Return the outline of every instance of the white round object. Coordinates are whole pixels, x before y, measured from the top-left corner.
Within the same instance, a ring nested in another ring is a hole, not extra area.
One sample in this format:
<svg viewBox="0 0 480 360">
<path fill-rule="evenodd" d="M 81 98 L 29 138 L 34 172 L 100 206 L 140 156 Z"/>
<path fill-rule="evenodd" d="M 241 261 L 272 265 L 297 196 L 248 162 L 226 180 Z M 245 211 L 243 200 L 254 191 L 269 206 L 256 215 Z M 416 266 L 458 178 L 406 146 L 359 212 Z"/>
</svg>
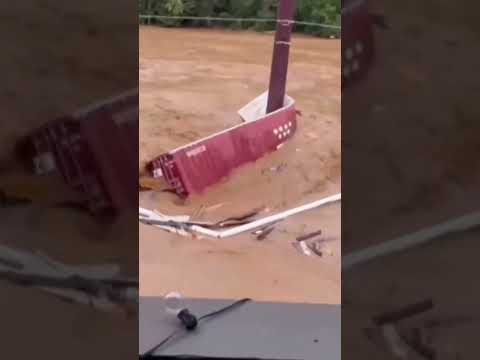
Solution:
<svg viewBox="0 0 480 360">
<path fill-rule="evenodd" d="M 164 298 L 165 302 L 165 309 L 167 313 L 177 316 L 176 315 L 185 308 L 184 304 L 184 300 L 181 294 L 177 292 L 172 292 L 167 294 Z"/>
</svg>

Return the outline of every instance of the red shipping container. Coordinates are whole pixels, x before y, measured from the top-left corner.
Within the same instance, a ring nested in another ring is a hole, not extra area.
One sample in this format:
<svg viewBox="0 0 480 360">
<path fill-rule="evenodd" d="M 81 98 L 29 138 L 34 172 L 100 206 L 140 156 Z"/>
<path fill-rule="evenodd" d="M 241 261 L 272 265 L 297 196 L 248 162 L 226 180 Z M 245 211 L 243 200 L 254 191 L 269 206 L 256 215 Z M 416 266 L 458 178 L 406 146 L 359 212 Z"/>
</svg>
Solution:
<svg viewBox="0 0 480 360">
<path fill-rule="evenodd" d="M 138 90 L 133 90 L 89 107 L 70 115 L 51 121 L 31 133 L 19 142 L 19 149 L 22 156 L 28 160 L 38 175 L 59 172 L 67 184 L 79 192 L 91 211 L 95 213 L 112 210 L 119 211 L 128 208 L 136 208 L 138 204 Z"/>
<path fill-rule="evenodd" d="M 168 184 L 175 190 L 178 195 L 185 197 L 194 193 L 201 193 L 208 187 L 218 182 L 229 175 L 234 169 L 247 163 L 255 161 L 266 154 L 277 150 L 282 144 L 293 136 L 297 128 L 295 104 L 293 99 L 286 97 L 285 106 L 275 112 L 265 115 L 267 96 L 266 92 L 239 111 L 245 122 L 236 126 L 161 155 L 146 166 L 155 178 L 164 177 Z"/>
<path fill-rule="evenodd" d="M 363 77 L 367 72 L 372 63 L 374 55 L 374 39 L 372 18 L 369 9 L 368 0 L 344 0 L 342 6 L 342 87 Z"/>
</svg>

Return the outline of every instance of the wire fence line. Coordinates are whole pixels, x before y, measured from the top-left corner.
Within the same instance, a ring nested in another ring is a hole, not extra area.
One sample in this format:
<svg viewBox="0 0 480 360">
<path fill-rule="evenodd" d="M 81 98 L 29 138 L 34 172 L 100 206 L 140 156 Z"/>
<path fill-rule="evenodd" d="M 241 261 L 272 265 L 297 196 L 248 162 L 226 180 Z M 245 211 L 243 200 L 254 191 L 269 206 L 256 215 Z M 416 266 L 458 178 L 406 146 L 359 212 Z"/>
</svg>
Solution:
<svg viewBox="0 0 480 360">
<path fill-rule="evenodd" d="M 206 17 L 184 16 L 175 16 L 153 15 L 144 15 L 140 14 L 139 17 L 140 20 L 148 20 L 148 21 L 152 19 L 157 20 L 204 20 L 208 22 L 210 21 L 233 22 L 240 22 L 238 23 L 247 22 L 268 23 L 285 22 L 286 20 L 279 20 L 275 18 L 234 18 Z M 341 26 L 328 24 L 317 23 L 313 22 L 295 21 L 288 20 L 290 22 L 299 25 L 317 27 L 335 30 L 341 30 Z"/>
</svg>

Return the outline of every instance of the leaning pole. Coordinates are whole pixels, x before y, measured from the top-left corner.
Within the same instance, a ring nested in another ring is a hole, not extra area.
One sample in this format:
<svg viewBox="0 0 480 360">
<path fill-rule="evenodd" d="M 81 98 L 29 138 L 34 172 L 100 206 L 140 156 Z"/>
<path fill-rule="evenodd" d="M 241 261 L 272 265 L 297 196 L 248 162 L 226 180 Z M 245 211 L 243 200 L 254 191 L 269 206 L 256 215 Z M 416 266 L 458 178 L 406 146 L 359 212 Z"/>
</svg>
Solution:
<svg viewBox="0 0 480 360">
<path fill-rule="evenodd" d="M 267 113 L 270 113 L 283 107 L 286 90 L 286 86 L 289 60 L 289 56 L 292 30 L 294 25 L 294 19 L 296 8 L 296 0 L 279 0 L 279 5 L 277 15 L 277 19 L 276 30 L 270 79 L 269 92 L 267 107 Z"/>
</svg>

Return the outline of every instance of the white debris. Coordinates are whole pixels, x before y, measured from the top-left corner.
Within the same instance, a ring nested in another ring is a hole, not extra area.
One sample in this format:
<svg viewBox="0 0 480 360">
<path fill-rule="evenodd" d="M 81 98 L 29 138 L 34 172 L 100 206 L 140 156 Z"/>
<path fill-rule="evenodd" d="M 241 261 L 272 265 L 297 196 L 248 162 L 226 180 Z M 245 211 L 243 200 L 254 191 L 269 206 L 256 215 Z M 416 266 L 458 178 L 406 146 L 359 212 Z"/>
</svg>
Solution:
<svg viewBox="0 0 480 360">
<path fill-rule="evenodd" d="M 53 294 L 64 299 L 78 303 L 88 304 L 101 309 L 112 309 L 119 305 L 106 294 L 102 293 L 94 296 L 86 291 L 63 285 L 62 280 L 71 280 L 77 278 L 87 282 L 91 281 L 93 285 L 111 281 L 122 281 L 134 284 L 134 280 L 120 278 L 120 266 L 113 264 L 91 265 L 81 265 L 73 266 L 54 260 L 42 252 L 30 252 L 2 245 L 0 248 L 0 275 L 6 280 L 15 282 L 17 278 L 20 279 L 31 279 L 31 286 L 43 291 Z M 138 298 L 138 287 L 124 285 L 121 290 L 117 289 L 117 292 L 123 292 L 121 296 L 127 302 L 137 301 L 135 294 Z M 18 283 L 22 284 L 22 280 Z"/>
<path fill-rule="evenodd" d="M 166 216 L 162 214 L 158 214 L 153 211 L 141 208 L 139 208 L 139 220 L 142 221 L 154 220 L 161 221 L 170 221 L 177 224 L 179 229 L 187 229 L 192 232 L 214 238 L 225 238 L 234 236 L 246 232 L 252 231 L 261 227 L 280 221 L 297 214 L 324 206 L 341 200 L 341 192 L 323 199 L 291 209 L 260 219 L 244 224 L 224 230 L 219 231 L 210 229 L 200 225 L 194 224 L 189 224 L 184 220 L 188 217 L 176 217 Z M 161 224 L 163 225 L 154 225 L 166 230 L 169 226 Z M 178 219 L 183 219 L 183 221 L 178 221 Z"/>
</svg>

